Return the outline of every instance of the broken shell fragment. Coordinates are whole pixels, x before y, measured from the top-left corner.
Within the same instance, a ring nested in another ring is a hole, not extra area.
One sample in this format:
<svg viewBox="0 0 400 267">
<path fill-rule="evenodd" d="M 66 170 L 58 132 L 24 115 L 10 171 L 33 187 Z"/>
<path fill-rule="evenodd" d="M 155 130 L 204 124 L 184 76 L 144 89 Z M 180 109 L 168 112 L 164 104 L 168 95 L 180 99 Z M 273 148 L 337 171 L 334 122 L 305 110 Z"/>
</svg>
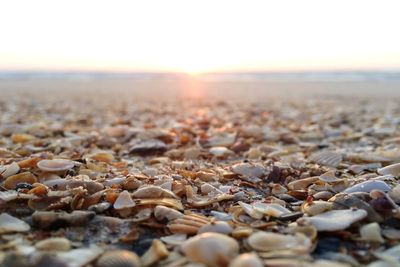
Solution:
<svg viewBox="0 0 400 267">
<path fill-rule="evenodd" d="M 230 261 L 233 258 L 238 254 L 239 250 L 239 246 L 236 240 L 232 238 L 222 234 L 218 233 L 204 233 L 195 236 L 185 241 L 181 246 L 182 251 L 189 260 L 194 263 L 201 263 L 211 267 L 219 267 L 226 266 Z"/>
<path fill-rule="evenodd" d="M 0 234 L 18 232 L 26 232 L 30 230 L 30 225 L 25 222 L 6 213 L 2 213 L 1 215 L 0 213 Z"/>
<path fill-rule="evenodd" d="M 299 224 L 308 223 L 316 227 L 317 231 L 332 231 L 343 230 L 349 227 L 350 225 L 367 217 L 367 211 L 360 209 L 349 209 L 347 210 L 333 210 L 318 214 L 314 216 L 310 217 L 305 217 L 301 218 L 297 221 Z"/>
<path fill-rule="evenodd" d="M 154 239 L 150 248 L 144 253 L 140 259 L 141 265 L 145 267 L 151 266 L 160 261 L 163 259 L 167 258 L 169 254 L 169 252 L 165 246 L 160 240 L 156 239 Z"/>
<path fill-rule="evenodd" d="M 37 167 L 42 170 L 48 172 L 52 172 L 65 171 L 73 168 L 74 166 L 74 162 L 69 160 L 61 159 L 53 159 L 51 160 L 42 160 L 37 163 Z"/>
<path fill-rule="evenodd" d="M 159 205 L 155 207 L 154 211 L 154 215 L 157 220 L 161 220 L 166 219 L 169 221 L 174 220 L 183 216 L 184 216 L 182 213 L 174 209 L 170 208 L 160 205 Z"/>
<path fill-rule="evenodd" d="M 382 239 L 381 231 L 380 227 L 378 223 L 374 222 L 375 223 L 370 223 L 365 225 L 360 228 L 360 235 L 362 239 L 367 241 L 374 242 L 383 243 L 384 241 L 383 237 Z"/>
<path fill-rule="evenodd" d="M 136 206 L 135 202 L 133 201 L 129 192 L 125 190 L 118 195 L 118 197 L 114 203 L 114 208 L 118 210 L 127 208 L 131 208 Z"/>
<path fill-rule="evenodd" d="M 96 267 L 139 267 L 141 266 L 139 258 L 136 254 L 136 253 L 126 250 L 114 250 L 112 251 L 108 251 L 106 252 L 97 260 Z"/>
<path fill-rule="evenodd" d="M 237 174 L 247 177 L 254 178 L 259 178 L 264 175 L 265 168 L 260 165 L 248 163 L 239 163 L 232 166 L 232 171 Z"/>
</svg>

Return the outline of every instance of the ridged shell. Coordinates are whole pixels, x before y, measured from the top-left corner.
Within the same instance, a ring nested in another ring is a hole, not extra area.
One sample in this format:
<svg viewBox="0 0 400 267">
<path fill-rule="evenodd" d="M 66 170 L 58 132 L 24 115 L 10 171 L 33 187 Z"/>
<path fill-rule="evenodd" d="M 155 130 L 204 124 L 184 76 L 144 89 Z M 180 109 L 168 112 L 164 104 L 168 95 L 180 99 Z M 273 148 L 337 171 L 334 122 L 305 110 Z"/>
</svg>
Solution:
<svg viewBox="0 0 400 267">
<path fill-rule="evenodd" d="M 104 253 L 98 260 L 96 264 L 97 267 L 140 267 L 140 261 L 138 256 L 133 252 L 126 250 L 115 250 L 113 251 L 109 251 Z"/>
<path fill-rule="evenodd" d="M 191 214 L 186 214 L 182 216 L 182 217 L 172 221 L 171 222 L 168 226 L 169 229 L 172 233 L 177 234 L 196 234 L 201 227 L 210 223 L 210 220 L 206 217 L 202 215 L 193 213 Z"/>
<path fill-rule="evenodd" d="M 343 158 L 342 154 L 338 153 L 339 152 L 327 151 L 323 151 L 321 152 L 317 152 L 313 154 L 309 157 L 309 160 L 318 164 L 326 166 L 336 167 L 342 162 Z"/>
<path fill-rule="evenodd" d="M 51 160 L 42 160 L 37 163 L 37 167 L 42 170 L 44 171 L 51 172 L 63 171 L 71 169 L 74 167 L 74 162 L 69 160 L 61 159 L 53 159 Z"/>
<path fill-rule="evenodd" d="M 183 243 L 181 247 L 183 252 L 190 261 L 194 263 L 202 263 L 208 266 L 213 267 L 226 266 L 230 261 L 233 258 L 237 255 L 239 251 L 239 247 L 238 242 L 234 239 L 228 236 L 222 234 L 216 233 L 204 233 L 195 236 L 189 239 Z"/>
</svg>

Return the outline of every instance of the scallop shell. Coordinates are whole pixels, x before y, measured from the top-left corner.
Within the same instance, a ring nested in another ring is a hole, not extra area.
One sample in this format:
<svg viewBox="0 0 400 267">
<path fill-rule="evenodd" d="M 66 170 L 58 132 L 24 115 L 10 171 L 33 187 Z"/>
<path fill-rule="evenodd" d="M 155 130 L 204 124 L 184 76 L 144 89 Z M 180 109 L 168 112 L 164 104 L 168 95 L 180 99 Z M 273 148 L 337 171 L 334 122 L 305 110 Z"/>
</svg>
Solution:
<svg viewBox="0 0 400 267">
<path fill-rule="evenodd" d="M 30 225 L 25 222 L 6 213 L 2 213 L 1 215 L 0 213 L 0 234 L 18 232 L 26 232 L 30 230 Z"/>
<path fill-rule="evenodd" d="M 112 251 L 108 251 L 103 254 L 98 260 L 96 264 L 96 267 L 139 267 L 141 266 L 139 258 L 136 254 L 136 253 L 126 250 L 114 250 Z"/>
<path fill-rule="evenodd" d="M 367 212 L 362 209 L 349 209 L 347 210 L 333 210 L 318 214 L 314 216 L 310 217 L 304 217 L 299 219 L 298 223 L 302 224 L 304 222 L 308 223 L 316 227 L 318 231 L 332 231 L 343 230 L 349 227 L 353 223 L 361 220 L 367 217 Z"/>
<path fill-rule="evenodd" d="M 369 192 L 376 189 L 386 192 L 387 192 L 391 190 L 391 187 L 384 182 L 379 180 L 371 180 L 356 184 L 348 188 L 343 191 L 345 193 L 364 192 Z"/>
<path fill-rule="evenodd" d="M 75 165 L 73 161 L 62 159 L 54 159 L 50 160 L 42 160 L 37 163 L 37 167 L 42 170 L 45 171 L 50 172 L 65 171 L 73 168 Z"/>
<path fill-rule="evenodd" d="M 343 158 L 342 154 L 332 151 L 321 151 L 323 152 L 319 152 L 312 154 L 309 158 L 309 160 L 318 164 L 326 166 L 336 167 L 342 162 Z"/>
<path fill-rule="evenodd" d="M 248 245 L 253 249 L 259 251 L 265 252 L 275 250 L 287 250 L 287 249 L 299 251 L 307 251 L 311 248 L 312 244 L 311 240 L 304 235 L 300 234 L 293 235 L 287 234 L 288 235 L 283 234 L 268 232 L 259 231 L 252 234 L 247 240 Z"/>
<path fill-rule="evenodd" d="M 135 202 L 133 201 L 129 192 L 125 190 L 118 195 L 118 197 L 114 203 L 114 208 L 118 210 L 127 208 L 131 208 L 136 206 Z"/>
<path fill-rule="evenodd" d="M 182 244 L 181 248 L 186 257 L 193 263 L 202 263 L 206 265 L 211 267 L 226 266 L 230 261 L 233 258 L 238 254 L 239 250 L 239 246 L 238 242 L 234 239 L 225 235 L 218 233 L 204 233 L 195 236 L 187 240 Z"/>
<path fill-rule="evenodd" d="M 400 175 L 400 163 L 396 163 L 396 164 L 389 165 L 385 167 L 378 169 L 377 172 L 382 175 L 391 175 L 396 176 Z"/>
<path fill-rule="evenodd" d="M 35 247 L 40 250 L 49 251 L 69 251 L 71 248 L 71 243 L 68 239 L 61 237 L 54 237 L 46 239 L 40 241 L 35 244 Z"/>
<path fill-rule="evenodd" d="M 159 186 L 149 185 L 150 186 L 145 186 L 138 189 L 132 194 L 133 197 L 138 198 L 179 198 L 171 191 L 163 188 Z"/>
<path fill-rule="evenodd" d="M 197 233 L 199 234 L 207 232 L 214 232 L 224 234 L 230 235 L 228 234 L 232 233 L 233 229 L 229 223 L 222 221 L 213 221 L 208 224 L 204 225 L 203 226 L 199 228 Z"/>
<path fill-rule="evenodd" d="M 378 223 L 374 222 L 375 223 L 370 223 L 365 225 L 360 228 L 360 235 L 363 240 L 374 242 L 383 243 L 384 241 L 383 237 L 382 239 L 381 231 L 380 227 Z"/>
<path fill-rule="evenodd" d="M 235 258 L 229 265 L 229 267 L 263 267 L 264 265 L 263 263 L 256 253 L 243 253 Z"/>
<path fill-rule="evenodd" d="M 186 214 L 182 216 L 182 217 L 172 221 L 171 222 L 168 226 L 169 229 L 172 233 L 177 234 L 196 234 L 201 227 L 210 223 L 210 220 L 206 217 L 202 215 L 193 213 L 189 214 Z"/>
</svg>

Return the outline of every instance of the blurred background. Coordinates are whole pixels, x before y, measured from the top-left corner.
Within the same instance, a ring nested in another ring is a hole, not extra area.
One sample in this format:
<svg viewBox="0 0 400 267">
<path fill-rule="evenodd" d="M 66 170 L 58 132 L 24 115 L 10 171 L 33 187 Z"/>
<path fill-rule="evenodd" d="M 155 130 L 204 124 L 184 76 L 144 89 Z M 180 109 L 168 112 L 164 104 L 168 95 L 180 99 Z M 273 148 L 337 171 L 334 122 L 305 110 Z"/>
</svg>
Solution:
<svg viewBox="0 0 400 267">
<path fill-rule="evenodd" d="M 248 98 L 260 101 L 266 97 L 337 96 L 391 97 L 400 95 L 400 37 L 398 33 L 400 2 L 387 0 L 373 1 L 343 0 L 327 1 L 310 0 L 298 1 L 224 1 L 153 1 L 106 1 L 42 0 L 34 1 L 0 1 L 0 88 L 3 94 L 21 92 L 33 94 L 45 92 L 42 96 L 56 92 L 64 94 L 95 92 L 117 92 L 134 96 L 158 99 L 195 98 L 193 99 L 235 97 L 239 99 Z"/>
</svg>

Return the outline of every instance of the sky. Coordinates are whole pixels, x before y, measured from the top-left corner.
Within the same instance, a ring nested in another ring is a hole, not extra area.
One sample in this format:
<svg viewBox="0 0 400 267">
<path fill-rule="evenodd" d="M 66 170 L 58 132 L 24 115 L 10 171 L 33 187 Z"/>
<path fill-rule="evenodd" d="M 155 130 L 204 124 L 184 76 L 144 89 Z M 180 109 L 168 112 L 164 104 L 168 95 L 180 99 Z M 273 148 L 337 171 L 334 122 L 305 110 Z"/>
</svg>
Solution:
<svg viewBox="0 0 400 267">
<path fill-rule="evenodd" d="M 322 70 L 400 70 L 400 0 L 278 0 L 274 1 L 232 0 L 159 0 L 126 1 L 118 0 L 103 1 L 99 0 L 0 0 L 0 70 L 94 70 L 117 71 L 165 71 L 194 73 L 216 71 L 283 71 Z"/>
</svg>

